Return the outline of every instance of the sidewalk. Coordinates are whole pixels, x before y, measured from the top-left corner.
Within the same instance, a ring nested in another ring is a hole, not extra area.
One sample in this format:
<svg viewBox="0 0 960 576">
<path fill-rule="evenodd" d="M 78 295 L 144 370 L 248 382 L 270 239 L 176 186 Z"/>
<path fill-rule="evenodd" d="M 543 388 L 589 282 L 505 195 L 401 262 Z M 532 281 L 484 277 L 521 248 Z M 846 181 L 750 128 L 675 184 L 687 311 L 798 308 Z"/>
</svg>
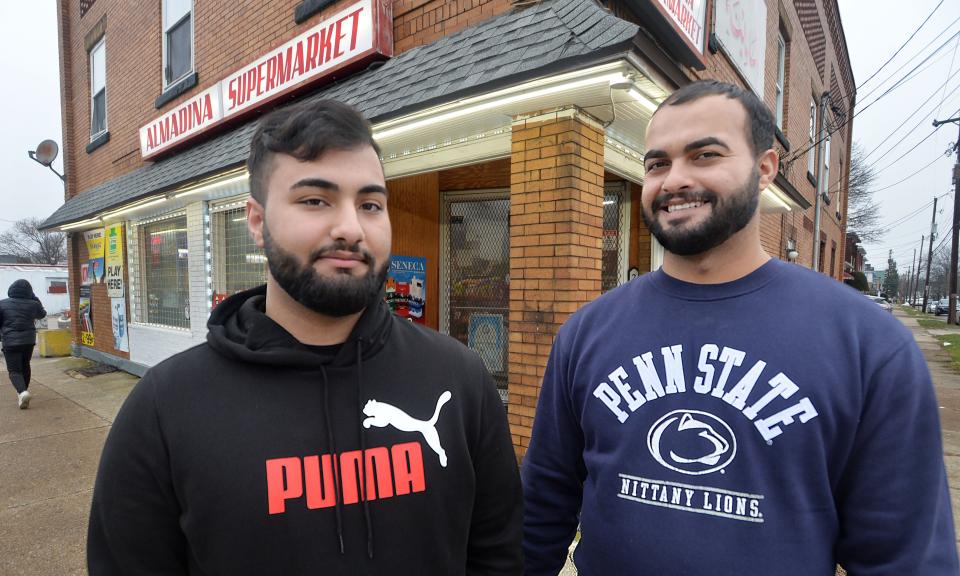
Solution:
<svg viewBox="0 0 960 576">
<path fill-rule="evenodd" d="M 29 410 L 18 410 L 15 392 L 4 369 L 0 366 L 0 575 L 26 575 L 59 576 L 86 574 L 85 559 L 86 526 L 93 484 L 102 447 L 111 423 L 137 378 L 121 371 L 78 380 L 64 372 L 89 365 L 88 361 L 76 358 L 43 359 L 35 356 L 32 363 L 33 380 L 29 388 L 33 397 Z"/>
<path fill-rule="evenodd" d="M 926 359 L 934 384 L 940 406 L 940 416 L 944 446 L 944 459 L 948 475 L 955 525 L 960 535 L 960 374 L 951 365 L 949 355 L 935 335 L 960 334 L 960 326 L 949 326 L 945 322 L 942 329 L 927 329 L 919 325 L 918 321 L 895 306 L 894 314 L 913 334 Z M 960 539 L 958 539 L 958 549 L 960 549 Z"/>
</svg>

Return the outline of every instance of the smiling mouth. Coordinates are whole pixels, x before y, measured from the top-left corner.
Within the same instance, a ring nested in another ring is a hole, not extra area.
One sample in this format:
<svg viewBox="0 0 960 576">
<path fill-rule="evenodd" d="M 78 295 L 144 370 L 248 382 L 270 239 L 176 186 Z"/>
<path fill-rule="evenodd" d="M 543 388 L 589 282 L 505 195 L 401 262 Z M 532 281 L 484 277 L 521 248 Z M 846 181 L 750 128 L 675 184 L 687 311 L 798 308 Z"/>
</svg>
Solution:
<svg viewBox="0 0 960 576">
<path fill-rule="evenodd" d="M 691 202 L 680 204 L 676 204 L 668 205 L 662 209 L 669 213 L 673 213 L 695 208 L 698 208 L 704 205 L 704 202 Z"/>
</svg>

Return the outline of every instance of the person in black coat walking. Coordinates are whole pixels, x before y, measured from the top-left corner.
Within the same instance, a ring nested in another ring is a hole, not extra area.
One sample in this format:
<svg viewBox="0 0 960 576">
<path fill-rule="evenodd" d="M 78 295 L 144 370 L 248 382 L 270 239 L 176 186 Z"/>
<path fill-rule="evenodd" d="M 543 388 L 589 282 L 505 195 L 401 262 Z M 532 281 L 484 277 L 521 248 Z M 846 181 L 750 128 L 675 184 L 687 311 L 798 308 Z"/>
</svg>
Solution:
<svg viewBox="0 0 960 576">
<path fill-rule="evenodd" d="M 46 312 L 27 279 L 17 279 L 8 290 L 8 298 L 0 301 L 0 342 L 11 381 L 18 394 L 19 408 L 24 409 L 29 407 L 31 396 L 28 390 L 31 376 L 30 362 L 36 341 L 36 333 L 35 320 L 46 317 Z"/>
</svg>

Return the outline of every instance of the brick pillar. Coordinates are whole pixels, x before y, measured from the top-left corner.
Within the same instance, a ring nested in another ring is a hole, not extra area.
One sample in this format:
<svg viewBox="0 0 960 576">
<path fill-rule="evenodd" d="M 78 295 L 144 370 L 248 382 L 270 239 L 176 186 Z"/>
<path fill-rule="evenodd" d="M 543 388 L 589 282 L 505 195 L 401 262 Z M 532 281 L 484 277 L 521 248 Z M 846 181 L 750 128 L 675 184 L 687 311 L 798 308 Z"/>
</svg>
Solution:
<svg viewBox="0 0 960 576">
<path fill-rule="evenodd" d="M 509 359 L 509 396 L 508 413 L 515 450 L 521 460 L 529 443 L 537 399 L 552 343 L 559 328 L 574 311 L 600 294 L 602 234 L 603 229 L 604 131 L 599 123 L 575 107 L 517 117 L 512 127 L 511 183 Z"/>
</svg>

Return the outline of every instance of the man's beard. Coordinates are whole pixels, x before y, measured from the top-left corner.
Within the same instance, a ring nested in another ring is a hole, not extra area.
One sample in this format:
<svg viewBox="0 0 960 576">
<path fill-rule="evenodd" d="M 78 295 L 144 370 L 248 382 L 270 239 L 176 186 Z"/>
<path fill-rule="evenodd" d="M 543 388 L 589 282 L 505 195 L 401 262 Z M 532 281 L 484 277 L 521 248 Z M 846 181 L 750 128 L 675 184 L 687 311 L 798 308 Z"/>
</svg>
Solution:
<svg viewBox="0 0 960 576">
<path fill-rule="evenodd" d="M 314 251 L 308 258 L 306 265 L 301 264 L 294 255 L 284 250 L 274 242 L 265 221 L 263 225 L 264 249 L 272 277 L 283 290 L 293 299 L 310 310 L 326 316 L 341 317 L 360 312 L 378 297 L 389 271 L 389 259 L 379 269 L 375 269 L 376 262 L 372 254 L 356 245 L 350 246 L 345 242 L 339 241 Z M 360 277 L 354 277 L 348 271 L 335 272 L 333 276 L 323 276 L 314 269 L 313 264 L 320 258 L 332 251 L 352 252 L 361 255 L 363 263 L 367 265 L 367 273 Z"/>
<path fill-rule="evenodd" d="M 665 249 L 671 253 L 683 256 L 689 256 L 701 254 L 722 244 L 746 226 L 753 218 L 759 203 L 759 171 L 754 168 L 744 185 L 732 195 L 722 198 L 712 191 L 706 189 L 694 192 L 683 192 L 663 194 L 655 198 L 651 207 L 652 214 L 647 212 L 646 207 L 641 210 L 643 219 L 650 231 Z M 683 203 L 696 202 L 711 203 L 711 212 L 700 224 L 688 229 L 665 229 L 655 216 L 666 203 L 680 198 Z"/>
</svg>

